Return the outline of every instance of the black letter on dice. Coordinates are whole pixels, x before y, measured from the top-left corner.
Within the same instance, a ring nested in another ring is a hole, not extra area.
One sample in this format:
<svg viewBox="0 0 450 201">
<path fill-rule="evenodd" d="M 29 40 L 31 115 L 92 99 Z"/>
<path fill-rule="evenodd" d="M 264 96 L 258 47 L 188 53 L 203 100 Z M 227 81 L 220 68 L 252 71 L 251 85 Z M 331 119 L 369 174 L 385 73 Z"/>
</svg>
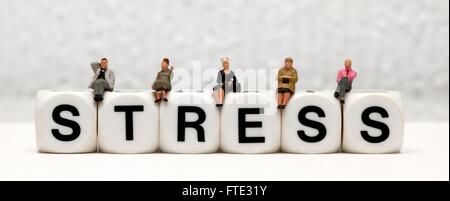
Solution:
<svg viewBox="0 0 450 201">
<path fill-rule="evenodd" d="M 265 137 L 247 137 L 246 134 L 246 128 L 258 128 L 262 127 L 262 122 L 258 121 L 259 122 L 252 122 L 246 121 L 246 115 L 249 114 L 263 114 L 264 112 L 264 108 L 239 108 L 238 111 L 238 127 L 239 143 L 264 143 L 265 141 Z"/>
<path fill-rule="evenodd" d="M 373 113 L 379 113 L 383 118 L 387 118 L 389 117 L 388 113 L 384 108 L 377 106 L 373 106 L 364 110 L 361 117 L 364 124 L 371 127 L 381 130 L 381 135 L 377 137 L 370 136 L 367 131 L 361 131 L 361 134 L 362 138 L 368 142 L 373 143 L 379 143 L 385 141 L 389 136 L 390 131 L 388 126 L 385 124 L 381 122 L 375 121 L 369 118 L 370 114 Z"/>
<path fill-rule="evenodd" d="M 298 119 L 301 124 L 308 127 L 314 128 L 318 130 L 318 134 L 313 137 L 307 136 L 303 130 L 297 131 L 297 133 L 300 138 L 301 139 L 306 142 L 313 143 L 319 142 L 325 138 L 327 132 L 326 128 L 322 123 L 305 118 L 308 113 L 313 112 L 317 114 L 321 118 L 325 117 L 325 112 L 320 108 L 316 106 L 307 106 L 303 108 L 302 108 L 298 114 Z"/>
<path fill-rule="evenodd" d="M 133 140 L 133 112 L 140 112 L 144 111 L 144 109 L 143 105 L 128 105 L 124 106 L 115 106 L 114 109 L 115 112 L 125 112 L 126 133 L 126 140 L 129 141 Z"/>
<path fill-rule="evenodd" d="M 177 141 L 182 142 L 180 141 L 185 141 L 185 128 L 190 127 L 190 128 L 194 128 L 197 132 L 198 133 L 197 137 L 199 142 L 205 142 L 205 136 L 203 127 L 201 125 L 206 119 L 206 115 L 204 111 L 204 110 L 199 107 L 191 106 L 179 106 L 178 109 L 178 124 L 177 126 L 178 130 Z M 196 121 L 192 122 L 186 122 L 186 116 L 185 116 L 188 112 L 192 113 L 196 113 L 198 115 L 198 119 Z"/>
<path fill-rule="evenodd" d="M 61 117 L 60 115 L 63 111 L 67 111 L 71 113 L 74 116 L 80 116 L 79 112 L 77 108 L 71 105 L 64 104 L 56 107 L 54 109 L 52 113 L 52 117 L 55 123 L 59 124 L 60 125 L 66 126 L 72 129 L 72 133 L 68 135 L 64 135 L 60 133 L 58 129 L 52 129 L 51 131 L 54 137 L 59 140 L 62 141 L 72 141 L 79 137 L 81 130 L 80 126 L 77 122 L 67 119 Z"/>
</svg>

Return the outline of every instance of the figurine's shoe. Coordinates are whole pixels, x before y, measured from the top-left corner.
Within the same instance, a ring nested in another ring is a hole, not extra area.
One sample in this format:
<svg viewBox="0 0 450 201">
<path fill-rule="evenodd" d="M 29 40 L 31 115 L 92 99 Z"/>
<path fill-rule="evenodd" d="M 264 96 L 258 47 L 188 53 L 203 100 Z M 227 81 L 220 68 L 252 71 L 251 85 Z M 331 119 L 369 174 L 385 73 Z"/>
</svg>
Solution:
<svg viewBox="0 0 450 201">
<path fill-rule="evenodd" d="M 334 93 L 334 97 L 337 98 L 339 97 L 339 94 L 336 90 Z"/>
<path fill-rule="evenodd" d="M 222 107 L 224 105 L 222 104 L 216 104 L 216 107 Z"/>
<path fill-rule="evenodd" d="M 285 108 L 285 105 L 278 105 L 277 109 L 281 109 L 281 110 Z"/>
<path fill-rule="evenodd" d="M 163 98 L 164 103 L 165 102 L 168 102 L 168 99 L 167 98 Z"/>
<path fill-rule="evenodd" d="M 161 99 L 157 99 L 153 102 L 157 103 L 161 101 Z"/>
<path fill-rule="evenodd" d="M 98 102 L 99 102 L 103 101 L 103 97 L 100 95 L 95 95 L 94 98 L 95 101 Z"/>
</svg>

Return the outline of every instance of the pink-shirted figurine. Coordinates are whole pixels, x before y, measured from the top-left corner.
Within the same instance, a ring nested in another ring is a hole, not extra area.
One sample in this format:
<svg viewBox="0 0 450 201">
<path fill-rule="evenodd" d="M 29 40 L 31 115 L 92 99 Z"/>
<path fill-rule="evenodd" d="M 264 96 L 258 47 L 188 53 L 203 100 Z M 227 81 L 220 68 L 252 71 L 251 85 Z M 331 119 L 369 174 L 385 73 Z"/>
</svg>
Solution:
<svg viewBox="0 0 450 201">
<path fill-rule="evenodd" d="M 335 97 L 340 100 L 341 103 L 345 103 L 345 97 L 346 93 L 350 92 L 352 88 L 352 84 L 357 75 L 357 72 L 352 69 L 352 62 L 350 59 L 346 59 L 345 62 L 345 68 L 340 70 L 339 71 L 337 76 L 337 80 L 336 80 L 338 84 L 337 88 L 334 94 Z"/>
</svg>

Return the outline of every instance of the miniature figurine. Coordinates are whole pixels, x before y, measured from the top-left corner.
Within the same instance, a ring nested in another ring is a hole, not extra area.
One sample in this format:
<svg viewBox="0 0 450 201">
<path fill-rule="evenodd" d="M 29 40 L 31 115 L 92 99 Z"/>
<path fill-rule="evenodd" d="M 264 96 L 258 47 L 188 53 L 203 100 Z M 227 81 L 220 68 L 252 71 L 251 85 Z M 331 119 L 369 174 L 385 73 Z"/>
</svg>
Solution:
<svg viewBox="0 0 450 201">
<path fill-rule="evenodd" d="M 345 103 L 345 99 L 346 93 L 350 92 L 352 88 L 352 83 L 355 78 L 356 78 L 357 74 L 357 72 L 352 69 L 352 62 L 350 59 L 346 59 L 344 64 L 345 68 L 340 70 L 338 73 L 337 77 L 337 81 L 338 85 L 334 95 L 339 101 L 340 99 L 340 103 L 344 104 Z"/>
<path fill-rule="evenodd" d="M 290 57 L 286 57 L 285 60 L 284 66 L 278 71 L 278 89 L 277 91 L 278 109 L 284 109 L 291 96 L 295 93 L 296 82 L 298 81 L 298 77 L 296 69 L 293 66 L 293 59 Z"/>
<path fill-rule="evenodd" d="M 94 99 L 96 102 L 100 102 L 103 100 L 103 96 L 105 91 L 113 91 L 114 86 L 115 78 L 113 70 L 108 67 L 108 61 L 106 58 L 102 58 L 100 62 L 93 62 L 91 63 L 91 67 L 94 72 L 93 80 L 90 85 L 89 87 L 93 89 L 94 89 Z"/>
<path fill-rule="evenodd" d="M 221 107 L 223 106 L 223 102 L 226 94 L 230 92 L 240 92 L 240 85 L 238 82 L 234 72 L 230 69 L 229 60 L 228 56 L 221 59 L 221 61 L 223 69 L 218 72 L 217 77 L 217 85 L 213 89 L 214 93 L 214 97 L 216 101 L 216 105 L 217 107 Z"/>
<path fill-rule="evenodd" d="M 161 64 L 161 71 L 159 71 L 155 80 L 152 86 L 152 89 L 155 90 L 155 102 L 157 103 L 163 100 L 164 102 L 168 102 L 167 96 L 168 94 L 171 90 L 172 89 L 171 80 L 173 77 L 173 67 L 172 65 L 169 70 L 169 64 L 170 63 L 168 58 L 163 58 L 163 60 Z"/>
</svg>

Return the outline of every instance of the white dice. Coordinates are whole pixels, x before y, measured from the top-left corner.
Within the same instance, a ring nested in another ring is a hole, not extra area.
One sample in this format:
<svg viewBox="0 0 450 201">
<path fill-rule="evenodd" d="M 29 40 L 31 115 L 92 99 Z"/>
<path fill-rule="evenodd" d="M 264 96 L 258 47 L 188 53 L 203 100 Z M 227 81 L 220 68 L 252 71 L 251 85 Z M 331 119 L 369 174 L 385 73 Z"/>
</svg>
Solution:
<svg viewBox="0 0 450 201">
<path fill-rule="evenodd" d="M 282 127 L 281 148 L 283 152 L 298 153 L 310 153 L 314 154 L 323 153 L 329 153 L 338 152 L 341 144 L 341 110 L 340 105 L 337 100 L 333 97 L 333 91 L 302 91 L 293 96 L 282 113 Z"/>
<path fill-rule="evenodd" d="M 105 93 L 103 101 L 97 104 L 93 99 L 93 90 L 85 90 L 42 90 L 37 93 L 36 102 L 36 141 L 39 152 L 58 153 L 79 153 L 100 151 L 110 153 L 151 153 L 159 150 L 168 153 L 208 153 L 221 152 L 253 154 L 281 152 L 314 154 L 339 152 L 358 153 L 398 153 L 402 148 L 404 132 L 404 119 L 401 93 L 393 91 L 353 91 L 347 94 L 345 104 L 341 105 L 333 96 L 334 91 L 302 91 L 295 94 L 290 100 L 284 110 L 277 110 L 276 93 L 268 91 L 256 92 L 226 93 L 223 108 L 216 107 L 212 91 L 185 90 L 169 92 L 168 102 L 154 103 L 153 90 L 117 90 Z"/>
<path fill-rule="evenodd" d="M 352 91 L 347 95 L 343 113 L 344 117 L 344 122 L 343 143 L 342 148 L 344 152 L 359 153 L 393 153 L 400 152 L 403 142 L 404 122 L 402 100 L 399 92 L 387 91 Z"/>
<path fill-rule="evenodd" d="M 224 105 L 221 111 L 221 124 L 220 147 L 221 151 L 232 153 L 270 153 L 277 152 L 280 148 L 280 137 L 281 132 L 280 123 L 280 116 L 275 99 L 275 92 L 247 92 L 243 93 L 229 93 L 225 95 Z"/>
<path fill-rule="evenodd" d="M 92 90 L 87 89 L 85 90 L 42 90 L 37 93 L 36 102 L 36 139 L 38 150 L 42 152 L 57 153 L 72 153 L 95 152 L 97 149 L 97 132 L 96 119 L 97 115 L 96 104 L 93 99 L 93 94 Z"/>
<path fill-rule="evenodd" d="M 184 91 L 174 91 L 169 93 L 168 99 L 168 103 L 160 102 L 160 149 L 162 152 L 175 153 L 210 153 L 217 152 L 219 148 L 220 120 L 219 110 L 215 105 L 212 91 L 182 90 Z"/>
<path fill-rule="evenodd" d="M 149 90 L 118 90 L 111 92 L 105 92 L 104 99 L 99 105 L 98 114 L 98 138 L 100 151 L 111 153 L 148 153 L 157 151 L 158 145 L 158 108 L 153 101 L 152 92 Z"/>
</svg>

